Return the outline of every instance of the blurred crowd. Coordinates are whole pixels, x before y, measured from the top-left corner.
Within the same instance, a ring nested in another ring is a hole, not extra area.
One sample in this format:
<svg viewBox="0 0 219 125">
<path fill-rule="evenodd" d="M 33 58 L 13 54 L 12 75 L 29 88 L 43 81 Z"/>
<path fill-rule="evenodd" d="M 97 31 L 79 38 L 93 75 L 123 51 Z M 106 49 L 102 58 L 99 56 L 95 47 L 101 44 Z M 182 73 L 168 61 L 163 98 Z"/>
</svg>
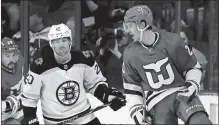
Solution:
<svg viewBox="0 0 219 125">
<path fill-rule="evenodd" d="M 93 56 L 99 64 L 104 76 L 107 78 L 109 85 L 123 90 L 121 73 L 122 69 L 122 60 L 123 52 L 125 48 L 132 40 L 131 36 L 123 31 L 123 24 L 122 20 L 126 11 L 130 6 L 129 4 L 123 4 L 126 2 L 118 2 L 110 0 L 81 0 L 81 7 L 84 9 L 81 9 L 81 34 L 80 49 L 84 51 L 89 51 Z M 76 6 L 75 1 L 59 0 L 54 1 L 50 0 L 33 0 L 29 2 L 29 40 L 30 44 L 29 49 L 30 63 L 32 60 L 35 52 L 45 45 L 49 44 L 47 35 L 51 25 L 56 24 L 63 23 L 67 25 L 70 29 L 76 28 Z M 21 18 L 19 1 L 11 0 L 2 0 L 2 6 L 1 4 L 2 13 L 1 18 L 2 25 L 1 32 L 1 38 L 8 37 L 13 39 L 20 48 L 21 42 L 20 24 Z M 153 22 L 155 27 L 172 32 L 176 32 L 175 21 L 176 12 L 175 9 L 175 2 L 166 2 L 161 5 L 161 9 L 160 13 L 153 12 L 154 18 Z M 199 50 L 194 46 L 193 32 L 192 25 L 188 24 L 186 19 L 182 18 L 180 26 L 181 26 L 181 30 L 180 34 L 184 41 L 188 43 L 194 52 L 198 60 L 202 65 L 205 69 L 207 63 L 206 56 Z M 76 44 L 75 37 L 75 32 L 72 32 L 73 43 Z"/>
</svg>

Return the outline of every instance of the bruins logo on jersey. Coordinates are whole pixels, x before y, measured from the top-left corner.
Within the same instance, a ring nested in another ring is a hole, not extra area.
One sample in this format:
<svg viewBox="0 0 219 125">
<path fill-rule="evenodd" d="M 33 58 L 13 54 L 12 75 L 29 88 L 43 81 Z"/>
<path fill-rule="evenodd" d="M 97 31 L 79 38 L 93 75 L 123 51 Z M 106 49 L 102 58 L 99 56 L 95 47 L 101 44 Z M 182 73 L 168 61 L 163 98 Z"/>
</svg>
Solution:
<svg viewBox="0 0 219 125">
<path fill-rule="evenodd" d="M 70 106 L 76 103 L 78 99 L 80 94 L 80 90 L 79 85 L 76 81 L 67 81 L 63 83 L 57 88 L 56 93 L 57 100 L 63 105 L 68 106 Z"/>
</svg>

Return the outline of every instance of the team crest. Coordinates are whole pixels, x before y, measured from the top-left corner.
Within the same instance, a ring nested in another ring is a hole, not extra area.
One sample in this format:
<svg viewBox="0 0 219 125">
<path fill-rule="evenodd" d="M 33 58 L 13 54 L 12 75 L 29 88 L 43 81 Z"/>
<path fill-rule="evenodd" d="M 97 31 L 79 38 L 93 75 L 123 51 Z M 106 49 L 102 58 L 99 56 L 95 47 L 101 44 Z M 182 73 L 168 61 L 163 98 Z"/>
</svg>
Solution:
<svg viewBox="0 0 219 125">
<path fill-rule="evenodd" d="M 39 58 L 35 60 L 35 63 L 38 65 L 42 65 L 43 61 L 43 59 L 41 58 Z"/>
<path fill-rule="evenodd" d="M 140 12 L 143 12 L 143 8 L 142 7 L 138 7 L 138 9 L 136 9 Z"/>
<path fill-rule="evenodd" d="M 82 51 L 83 55 L 87 58 L 89 58 L 91 56 L 89 51 Z"/>
<path fill-rule="evenodd" d="M 56 93 L 57 100 L 63 105 L 68 106 L 70 106 L 76 103 L 79 97 L 80 91 L 79 84 L 75 81 L 67 81 L 63 83 L 57 88 Z"/>
<path fill-rule="evenodd" d="M 64 69 L 67 70 L 68 69 L 68 65 L 64 65 Z"/>
</svg>

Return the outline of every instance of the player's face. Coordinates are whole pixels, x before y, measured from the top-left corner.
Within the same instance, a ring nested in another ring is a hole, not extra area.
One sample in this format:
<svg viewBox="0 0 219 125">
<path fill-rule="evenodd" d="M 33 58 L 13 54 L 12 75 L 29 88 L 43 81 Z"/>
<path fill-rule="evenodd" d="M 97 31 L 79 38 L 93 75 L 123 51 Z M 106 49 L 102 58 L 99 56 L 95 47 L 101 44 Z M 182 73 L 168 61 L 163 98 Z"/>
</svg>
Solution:
<svg viewBox="0 0 219 125">
<path fill-rule="evenodd" d="M 188 44 L 188 39 L 185 33 L 186 32 L 180 32 L 180 34 L 185 43 Z"/>
<path fill-rule="evenodd" d="M 11 70 L 13 70 L 17 61 L 19 57 L 18 53 L 16 52 L 7 52 L 9 53 L 2 52 L 2 61 L 1 62 L 3 66 Z"/>
<path fill-rule="evenodd" d="M 42 16 L 41 18 L 37 13 L 32 15 L 29 17 L 29 26 L 31 30 L 31 31 L 36 32 L 38 32 L 44 28 L 43 20 Z"/>
<path fill-rule="evenodd" d="M 137 28 L 137 25 L 133 22 L 129 23 L 124 23 L 124 30 L 131 35 L 134 41 L 138 41 L 140 38 L 140 33 Z"/>
<path fill-rule="evenodd" d="M 70 51 L 70 45 L 71 43 L 70 38 L 60 38 L 56 39 L 51 41 L 51 42 L 53 50 L 57 53 L 56 54 L 63 57 L 67 55 Z"/>
</svg>

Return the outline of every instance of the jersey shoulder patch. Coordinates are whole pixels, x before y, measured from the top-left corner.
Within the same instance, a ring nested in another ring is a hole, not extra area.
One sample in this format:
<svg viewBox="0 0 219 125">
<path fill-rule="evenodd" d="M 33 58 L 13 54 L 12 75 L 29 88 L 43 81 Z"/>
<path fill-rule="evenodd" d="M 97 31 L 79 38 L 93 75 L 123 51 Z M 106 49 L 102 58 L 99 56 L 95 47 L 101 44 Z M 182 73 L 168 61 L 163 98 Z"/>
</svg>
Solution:
<svg viewBox="0 0 219 125">
<path fill-rule="evenodd" d="M 175 49 L 179 43 L 179 42 L 183 42 L 181 36 L 178 34 L 164 31 L 160 34 L 160 38 L 161 44 L 159 45 L 163 47 L 161 48 L 167 48 L 165 49 L 169 52 L 167 53 L 174 53 Z"/>
<path fill-rule="evenodd" d="M 33 61 L 30 66 L 30 70 L 35 73 L 38 74 L 40 74 L 47 70 L 48 70 L 55 67 L 56 65 L 53 52 L 52 48 L 48 45 L 47 45 L 43 47 L 36 52 L 34 56 Z"/>
<path fill-rule="evenodd" d="M 91 51 L 73 51 L 71 52 L 72 56 L 73 61 L 74 59 L 73 63 L 75 64 L 79 64 L 80 63 L 85 64 L 89 66 L 93 66 L 95 61 L 91 53 L 89 52 Z"/>
</svg>

